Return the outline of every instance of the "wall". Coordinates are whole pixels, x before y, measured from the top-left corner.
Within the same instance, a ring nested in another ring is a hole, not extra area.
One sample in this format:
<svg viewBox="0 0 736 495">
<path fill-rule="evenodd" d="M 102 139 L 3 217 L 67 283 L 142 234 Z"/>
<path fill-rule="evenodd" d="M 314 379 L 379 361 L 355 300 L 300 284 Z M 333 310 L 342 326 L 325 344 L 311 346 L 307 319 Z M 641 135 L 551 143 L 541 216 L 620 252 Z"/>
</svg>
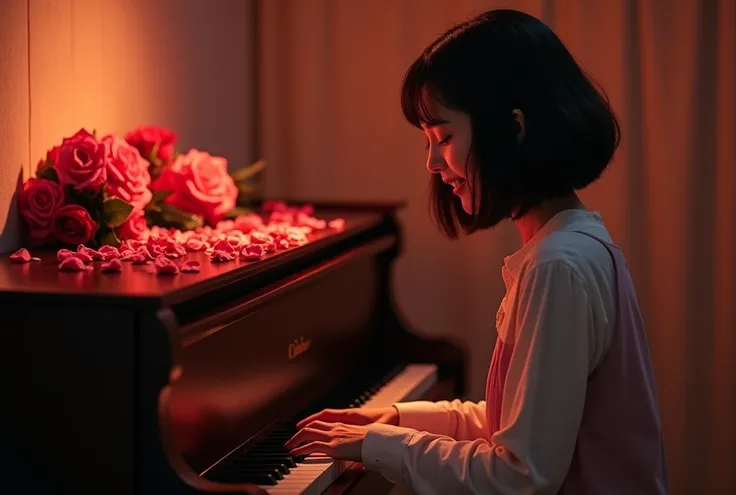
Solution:
<svg viewBox="0 0 736 495">
<path fill-rule="evenodd" d="M 220 0 L 211 2 L 196 0 L 10 0 L 0 4 L 0 145 L 4 157 L 0 164 L 0 253 L 14 250 L 22 244 L 14 197 L 19 181 L 33 173 L 36 163 L 48 149 L 83 126 L 99 133 L 123 133 L 134 126 L 149 123 L 168 127 L 179 134 L 179 150 L 196 147 L 227 157 L 233 169 L 255 160 L 254 91 L 252 72 L 254 44 L 254 2 L 250 0 Z"/>
</svg>

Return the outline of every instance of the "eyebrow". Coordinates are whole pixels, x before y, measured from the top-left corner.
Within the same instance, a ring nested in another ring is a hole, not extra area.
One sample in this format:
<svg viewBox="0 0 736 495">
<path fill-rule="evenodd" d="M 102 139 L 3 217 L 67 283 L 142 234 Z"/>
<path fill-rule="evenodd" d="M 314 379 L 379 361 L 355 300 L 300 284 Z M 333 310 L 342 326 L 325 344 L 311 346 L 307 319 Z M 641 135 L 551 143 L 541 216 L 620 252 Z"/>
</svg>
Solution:
<svg viewBox="0 0 736 495">
<path fill-rule="evenodd" d="M 451 121 L 440 119 L 433 119 L 432 121 L 425 123 L 426 128 L 430 129 L 436 127 L 440 125 L 450 124 L 452 122 Z"/>
</svg>

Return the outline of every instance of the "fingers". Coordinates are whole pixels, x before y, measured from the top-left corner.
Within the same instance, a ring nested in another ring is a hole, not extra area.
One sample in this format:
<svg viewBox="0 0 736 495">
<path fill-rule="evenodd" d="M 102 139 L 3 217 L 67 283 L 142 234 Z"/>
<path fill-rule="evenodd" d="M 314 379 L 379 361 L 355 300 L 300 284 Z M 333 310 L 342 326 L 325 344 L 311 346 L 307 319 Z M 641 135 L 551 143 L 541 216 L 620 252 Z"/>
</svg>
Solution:
<svg viewBox="0 0 736 495">
<path fill-rule="evenodd" d="M 284 444 L 285 448 L 292 449 L 301 444 L 313 442 L 326 442 L 330 440 L 330 437 L 328 433 L 329 428 L 323 429 L 318 429 L 310 427 L 307 427 L 302 429 Z"/>
<path fill-rule="evenodd" d="M 315 429 L 317 430 L 328 431 L 334 428 L 344 426 L 344 423 L 333 423 L 317 420 L 316 420 L 306 425 L 309 428 Z"/>
<path fill-rule="evenodd" d="M 319 441 L 315 441 L 298 447 L 291 450 L 290 454 L 294 456 L 304 456 L 309 455 L 315 453 L 322 453 L 330 457 L 334 457 L 333 448 L 329 442 Z"/>
<path fill-rule="evenodd" d="M 329 423 L 339 422 L 350 423 L 352 422 L 347 418 L 351 415 L 352 410 L 329 409 L 325 409 L 308 417 L 303 419 L 296 424 L 297 428 L 301 428 L 317 420 Z"/>
</svg>

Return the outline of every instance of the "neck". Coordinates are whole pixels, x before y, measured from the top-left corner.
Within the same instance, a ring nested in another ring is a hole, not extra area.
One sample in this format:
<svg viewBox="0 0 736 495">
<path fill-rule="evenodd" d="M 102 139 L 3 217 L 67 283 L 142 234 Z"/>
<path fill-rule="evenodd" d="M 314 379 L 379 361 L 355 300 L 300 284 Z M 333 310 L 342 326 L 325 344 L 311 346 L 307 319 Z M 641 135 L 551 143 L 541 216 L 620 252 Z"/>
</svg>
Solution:
<svg viewBox="0 0 736 495">
<path fill-rule="evenodd" d="M 514 222 L 522 237 L 524 244 L 528 243 L 536 234 L 553 216 L 562 211 L 570 209 L 585 209 L 585 206 L 576 194 L 571 195 L 545 202 L 534 208 L 521 218 L 514 221 Z"/>
</svg>

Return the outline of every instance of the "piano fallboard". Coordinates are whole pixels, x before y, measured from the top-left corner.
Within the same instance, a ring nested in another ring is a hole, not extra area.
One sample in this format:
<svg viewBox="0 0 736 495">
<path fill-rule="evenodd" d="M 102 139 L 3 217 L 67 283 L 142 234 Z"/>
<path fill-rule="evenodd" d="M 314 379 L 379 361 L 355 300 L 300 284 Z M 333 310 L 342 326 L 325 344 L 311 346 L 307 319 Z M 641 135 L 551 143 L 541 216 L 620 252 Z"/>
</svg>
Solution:
<svg viewBox="0 0 736 495">
<path fill-rule="evenodd" d="M 253 264 L 240 261 L 215 264 L 202 257 L 202 272 L 162 278 L 125 262 L 122 274 L 59 273 L 52 253 L 44 253 L 42 263 L 19 265 L 0 260 L 0 308 L 5 322 L 0 357 L 0 371 L 6 379 L 4 408 L 0 408 L 0 456 L 12 475 L 0 482 L 0 493 L 198 494 L 203 493 L 322 493 L 325 489 L 346 491 L 365 475 L 359 466 L 319 459 L 289 459 L 278 445 L 303 415 L 324 407 L 345 407 L 388 403 L 408 397 L 439 398 L 463 393 L 464 353 L 450 342 L 426 339 L 403 323 L 391 290 L 392 266 L 401 249 L 401 233 L 396 216 L 398 205 L 317 204 L 316 217 L 346 219 L 345 230 L 317 235 L 310 243 L 275 254 Z"/>
</svg>

